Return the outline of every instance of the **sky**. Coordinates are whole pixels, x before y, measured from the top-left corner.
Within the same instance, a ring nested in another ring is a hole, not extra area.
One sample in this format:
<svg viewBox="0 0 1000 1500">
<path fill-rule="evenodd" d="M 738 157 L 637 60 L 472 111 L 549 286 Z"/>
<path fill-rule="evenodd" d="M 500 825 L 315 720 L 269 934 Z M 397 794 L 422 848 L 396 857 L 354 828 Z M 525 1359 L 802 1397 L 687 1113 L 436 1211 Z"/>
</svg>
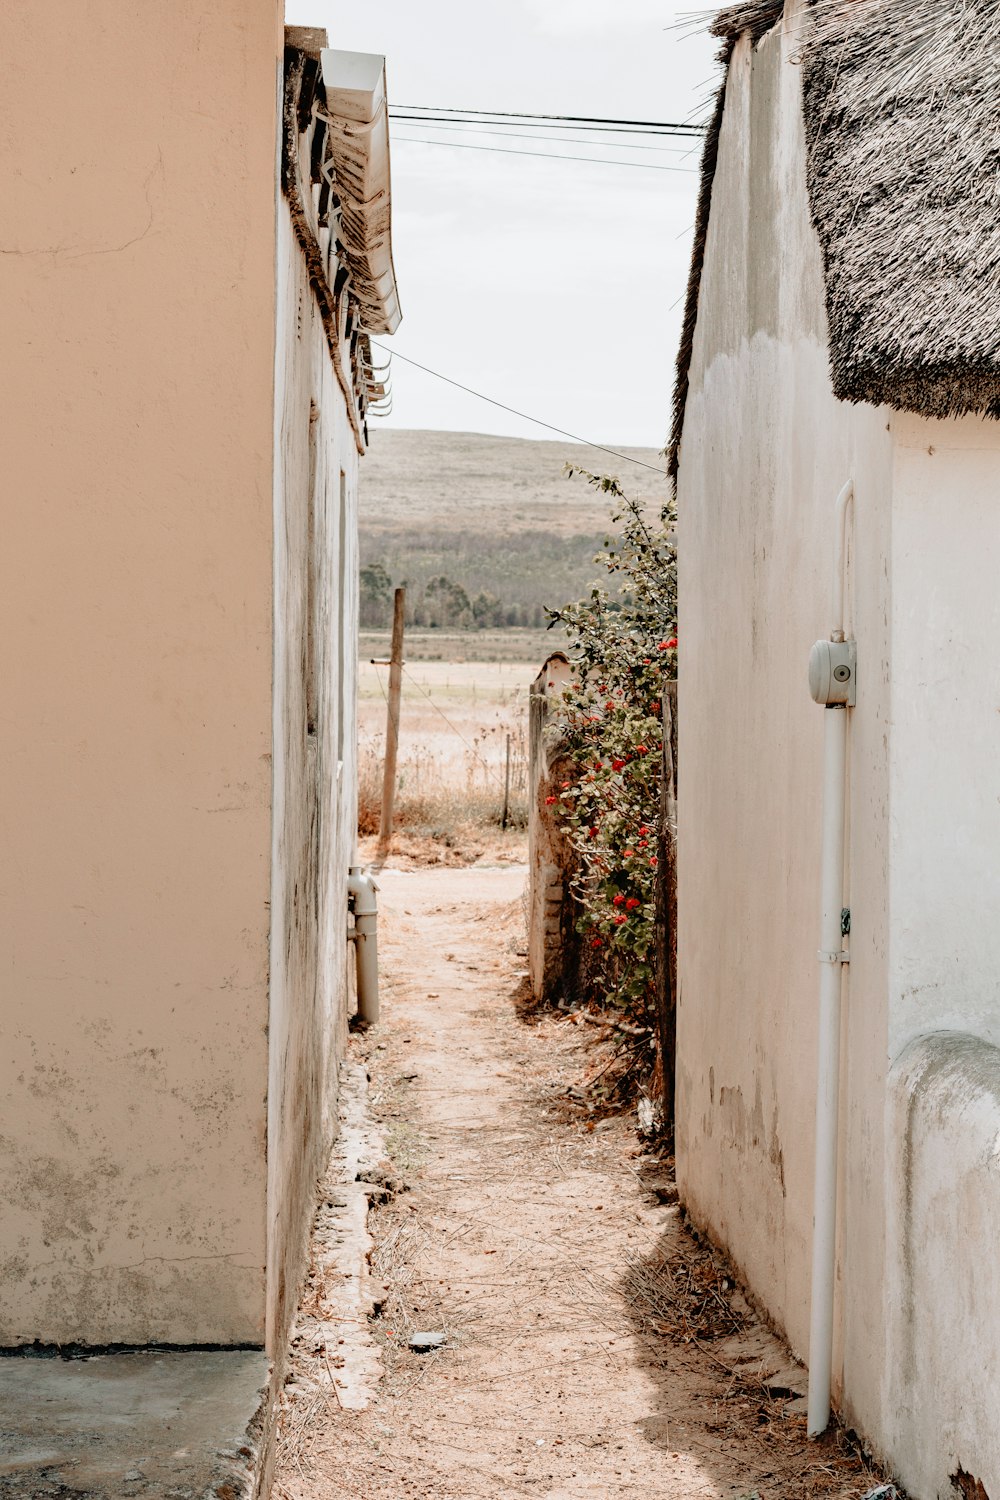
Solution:
<svg viewBox="0 0 1000 1500">
<path fill-rule="evenodd" d="M 393 255 L 404 320 L 394 337 L 379 342 L 457 381 L 592 442 L 663 446 L 668 428 L 672 375 L 688 269 L 697 184 L 698 147 L 641 137 L 642 149 L 577 144 L 572 132 L 564 145 L 435 130 L 434 139 L 645 163 L 642 168 L 548 159 L 417 143 L 404 137 L 433 134 L 395 122 L 391 139 Z M 338 0 L 285 0 L 288 23 L 327 27 L 331 46 L 385 54 L 390 103 L 661 121 L 703 120 L 717 77 L 714 42 L 691 17 L 698 0 L 427 0 L 381 0 L 349 6 Z M 474 431 L 544 439 L 545 430 L 453 388 L 397 359 L 392 363 L 393 410 L 382 426 Z"/>
</svg>

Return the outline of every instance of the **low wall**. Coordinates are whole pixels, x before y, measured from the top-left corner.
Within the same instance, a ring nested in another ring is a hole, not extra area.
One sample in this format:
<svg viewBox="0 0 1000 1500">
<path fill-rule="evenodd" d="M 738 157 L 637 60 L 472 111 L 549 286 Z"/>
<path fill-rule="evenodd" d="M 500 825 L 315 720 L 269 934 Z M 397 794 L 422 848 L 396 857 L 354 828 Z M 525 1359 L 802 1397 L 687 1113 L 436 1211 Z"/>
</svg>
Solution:
<svg viewBox="0 0 1000 1500">
<path fill-rule="evenodd" d="M 570 662 L 561 652 L 548 658 L 531 687 L 529 702 L 529 769 L 528 780 L 529 838 L 529 973 L 534 999 L 542 1004 L 560 1000 L 573 985 L 572 943 L 575 915 L 569 885 L 574 863 L 573 849 L 562 832 L 552 806 L 545 799 L 556 794 L 565 762 L 547 736 L 550 702 L 570 679 Z"/>
<path fill-rule="evenodd" d="M 890 1202 L 886 1269 L 887 1331 L 884 1409 L 889 1430 L 885 1447 L 902 1484 L 921 1500 L 962 1495 L 988 1500 L 1000 1498 L 1000 1425 L 997 1420 L 997 1394 L 1000 1384 L 1000 1049 L 962 1032 L 940 1032 L 920 1038 L 907 1048 L 890 1075 L 887 1141 L 894 1197 Z M 857 1223 L 852 1232 L 863 1235 L 865 1225 Z"/>
</svg>

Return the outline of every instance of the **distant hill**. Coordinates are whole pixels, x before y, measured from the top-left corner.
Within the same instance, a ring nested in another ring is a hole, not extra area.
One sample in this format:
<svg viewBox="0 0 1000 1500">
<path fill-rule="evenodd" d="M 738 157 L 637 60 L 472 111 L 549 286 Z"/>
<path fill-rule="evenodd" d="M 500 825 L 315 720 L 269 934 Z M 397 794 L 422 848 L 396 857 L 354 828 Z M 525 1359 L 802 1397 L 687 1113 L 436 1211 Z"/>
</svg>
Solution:
<svg viewBox="0 0 1000 1500">
<path fill-rule="evenodd" d="M 562 471 L 567 461 L 596 473 L 616 475 L 627 490 L 657 514 L 667 495 L 667 482 L 648 470 L 568 441 L 534 441 L 470 433 L 382 429 L 374 432 L 369 452 L 361 464 L 362 623 L 373 629 L 385 624 L 392 585 L 408 584 L 408 617 L 419 626 L 471 628 L 536 627 L 544 621 L 544 606 L 557 607 L 586 593 L 596 575 L 593 559 L 610 527 L 609 500 L 581 479 L 567 480 Z M 625 448 L 620 452 L 659 468 L 664 463 L 655 449 Z"/>
</svg>

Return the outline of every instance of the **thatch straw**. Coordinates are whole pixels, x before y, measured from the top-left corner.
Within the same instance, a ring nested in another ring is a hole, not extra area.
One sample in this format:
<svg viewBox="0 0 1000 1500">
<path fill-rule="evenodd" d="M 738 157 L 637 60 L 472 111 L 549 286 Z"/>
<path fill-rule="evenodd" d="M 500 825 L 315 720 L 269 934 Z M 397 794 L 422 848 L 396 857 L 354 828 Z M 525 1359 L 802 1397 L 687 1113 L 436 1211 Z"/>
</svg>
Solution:
<svg viewBox="0 0 1000 1500">
<path fill-rule="evenodd" d="M 1000 416 L 1000 0 L 817 0 L 804 47 L 804 101 L 812 214 L 824 255 L 833 388 L 841 399 L 888 404 L 939 418 L 975 411 Z"/>
<path fill-rule="evenodd" d="M 813 0 L 800 22 L 809 196 L 824 261 L 832 382 L 837 397 L 942 417 L 974 412 L 1000 418 L 1000 0 Z M 678 361 L 668 468 L 676 476 L 725 92 L 724 83 L 705 146 L 692 269 Z M 779 0 L 747 0 L 719 11 L 709 29 L 726 39 L 722 58 L 727 67 L 737 38 L 748 32 L 754 44 L 784 15 Z"/>
</svg>

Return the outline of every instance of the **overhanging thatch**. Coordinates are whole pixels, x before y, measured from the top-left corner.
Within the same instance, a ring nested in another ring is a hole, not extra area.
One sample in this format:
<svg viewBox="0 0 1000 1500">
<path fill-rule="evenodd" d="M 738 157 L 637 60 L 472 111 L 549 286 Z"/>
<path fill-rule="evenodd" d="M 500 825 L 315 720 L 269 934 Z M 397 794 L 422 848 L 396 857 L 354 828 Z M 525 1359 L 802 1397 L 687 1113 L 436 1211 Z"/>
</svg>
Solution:
<svg viewBox="0 0 1000 1500">
<path fill-rule="evenodd" d="M 1000 418 L 1000 0 L 814 0 L 800 22 L 809 197 L 824 262 L 832 380 L 836 396 L 941 417 L 977 412 Z M 676 472 L 726 84 L 705 144 L 692 270 L 677 375 L 668 468 Z M 726 38 L 723 55 L 727 65 L 737 36 L 748 31 L 754 43 L 781 18 L 784 7 L 775 0 L 748 0 L 721 10 L 711 29 Z"/>
<path fill-rule="evenodd" d="M 824 254 L 833 385 L 841 399 L 889 404 L 939 418 L 975 411 L 1000 417 L 1000 0 L 819 0 L 805 53 L 804 101 L 812 214 Z"/>
</svg>

